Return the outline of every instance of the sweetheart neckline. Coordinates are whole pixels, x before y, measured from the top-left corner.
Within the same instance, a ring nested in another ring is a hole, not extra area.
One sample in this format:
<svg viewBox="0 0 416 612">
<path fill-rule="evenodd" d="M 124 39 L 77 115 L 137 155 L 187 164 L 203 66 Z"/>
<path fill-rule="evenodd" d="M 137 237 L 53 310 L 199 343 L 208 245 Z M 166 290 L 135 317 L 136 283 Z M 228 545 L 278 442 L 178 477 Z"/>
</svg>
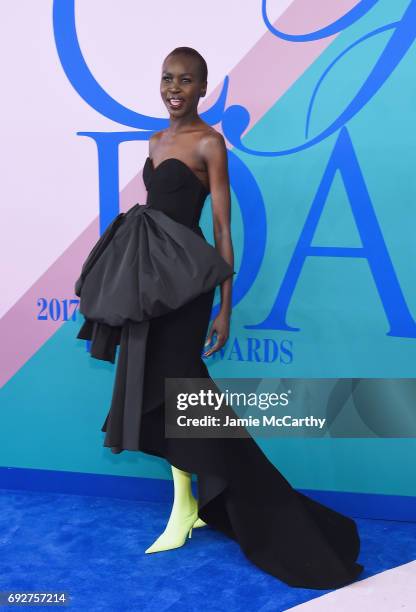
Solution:
<svg viewBox="0 0 416 612">
<path fill-rule="evenodd" d="M 210 191 L 209 189 L 196 174 L 186 163 L 179 159 L 174 157 L 170 157 L 165 159 L 161 162 L 155 167 L 152 158 L 148 155 L 147 159 L 150 163 L 153 172 L 155 172 L 166 162 L 170 161 L 174 161 L 178 162 L 184 166 L 190 173 L 199 183 L 204 189 L 208 194 Z"/>
</svg>

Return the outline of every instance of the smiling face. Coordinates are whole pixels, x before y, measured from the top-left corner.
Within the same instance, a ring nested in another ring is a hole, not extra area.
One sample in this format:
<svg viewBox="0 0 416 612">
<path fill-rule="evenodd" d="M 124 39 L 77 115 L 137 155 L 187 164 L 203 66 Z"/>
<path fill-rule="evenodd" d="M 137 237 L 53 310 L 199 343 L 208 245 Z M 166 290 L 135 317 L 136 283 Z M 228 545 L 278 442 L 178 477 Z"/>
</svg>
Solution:
<svg viewBox="0 0 416 612">
<path fill-rule="evenodd" d="M 204 96 L 206 92 L 206 82 L 201 81 L 201 77 L 199 67 L 198 59 L 182 54 L 175 54 L 166 58 L 163 64 L 162 70 L 160 90 L 161 96 L 170 114 L 176 117 L 184 115 L 196 110 L 200 97 Z"/>
</svg>

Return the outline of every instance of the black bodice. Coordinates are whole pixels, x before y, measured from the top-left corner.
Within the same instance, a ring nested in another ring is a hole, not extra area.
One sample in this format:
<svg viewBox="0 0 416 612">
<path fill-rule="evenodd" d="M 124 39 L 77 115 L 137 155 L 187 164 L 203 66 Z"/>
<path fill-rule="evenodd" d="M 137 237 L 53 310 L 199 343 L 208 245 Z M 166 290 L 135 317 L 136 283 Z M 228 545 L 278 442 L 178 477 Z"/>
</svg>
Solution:
<svg viewBox="0 0 416 612">
<path fill-rule="evenodd" d="M 202 234 L 198 225 L 205 200 L 210 192 L 192 170 L 182 161 L 176 158 L 167 158 L 155 168 L 150 157 L 147 157 L 143 170 L 143 180 L 148 192 L 147 196 L 146 205 L 153 209 L 161 211 L 174 220 Z"/>
</svg>

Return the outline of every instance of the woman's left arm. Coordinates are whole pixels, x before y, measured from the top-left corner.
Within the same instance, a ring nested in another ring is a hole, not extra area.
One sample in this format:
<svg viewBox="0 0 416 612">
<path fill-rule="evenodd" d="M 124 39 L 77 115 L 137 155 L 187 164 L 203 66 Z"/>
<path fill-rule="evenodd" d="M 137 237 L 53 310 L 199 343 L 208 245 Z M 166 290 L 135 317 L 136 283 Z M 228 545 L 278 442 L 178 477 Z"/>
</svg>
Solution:
<svg viewBox="0 0 416 612">
<path fill-rule="evenodd" d="M 201 152 L 204 158 L 208 172 L 212 205 L 213 223 L 215 246 L 225 261 L 234 269 L 234 256 L 231 235 L 231 201 L 227 152 L 224 139 L 220 133 L 216 132 L 203 140 L 201 144 Z M 214 332 L 217 336 L 214 346 L 204 353 L 204 356 L 208 356 L 217 351 L 225 344 L 229 336 L 230 321 L 232 301 L 232 287 L 233 277 L 231 276 L 221 283 L 221 305 L 219 313 L 212 323 L 205 345 L 211 344 Z"/>
</svg>

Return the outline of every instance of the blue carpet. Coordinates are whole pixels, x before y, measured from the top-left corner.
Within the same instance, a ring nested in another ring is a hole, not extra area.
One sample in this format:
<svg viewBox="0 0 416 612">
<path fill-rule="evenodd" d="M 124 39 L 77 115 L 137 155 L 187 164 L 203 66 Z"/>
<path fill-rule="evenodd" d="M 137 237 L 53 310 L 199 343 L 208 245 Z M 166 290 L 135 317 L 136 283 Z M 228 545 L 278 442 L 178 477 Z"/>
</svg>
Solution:
<svg viewBox="0 0 416 612">
<path fill-rule="evenodd" d="M 322 591 L 291 588 L 256 567 L 246 559 L 235 542 L 207 527 L 194 530 L 192 537 L 182 548 L 146 556 L 143 551 L 163 530 L 170 511 L 170 503 L 137 501 L 97 497 L 9 490 L 0 492 L 0 591 L 11 590 L 45 592 L 66 591 L 72 599 L 70 610 L 164 612 L 190 612 L 202 608 L 211 611 L 279 612 L 326 593 Z M 361 562 L 366 566 L 365 577 L 416 559 L 416 523 L 357 519 L 362 542 Z M 35 610 L 47 609 L 44 605 Z"/>
</svg>

